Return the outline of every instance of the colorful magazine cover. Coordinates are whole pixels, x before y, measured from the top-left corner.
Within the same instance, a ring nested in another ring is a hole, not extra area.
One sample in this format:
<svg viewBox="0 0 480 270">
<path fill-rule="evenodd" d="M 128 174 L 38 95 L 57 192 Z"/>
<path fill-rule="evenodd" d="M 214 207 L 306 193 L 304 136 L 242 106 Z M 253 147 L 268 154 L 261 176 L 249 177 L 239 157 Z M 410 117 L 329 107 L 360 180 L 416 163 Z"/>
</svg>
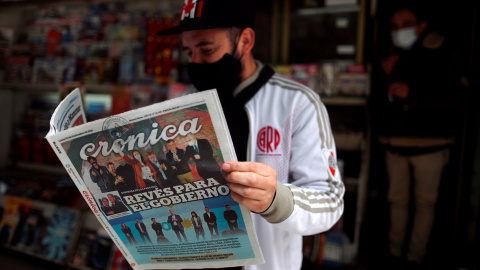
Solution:
<svg viewBox="0 0 480 270">
<path fill-rule="evenodd" d="M 128 262 L 124 257 L 122 253 L 118 248 L 114 248 L 114 251 L 112 257 L 110 268 L 110 270 L 132 270 L 132 268 Z"/>
<path fill-rule="evenodd" d="M 250 215 L 250 211 L 233 200 L 220 167 L 223 162 L 236 160 L 233 146 L 215 89 L 177 98 L 67 129 L 49 133 L 47 139 L 96 216 L 116 245 L 134 269 L 183 269 L 209 267 L 228 267 L 264 263 Z M 71 102 L 67 96 L 65 102 Z"/>
<path fill-rule="evenodd" d="M 82 228 L 72 260 L 72 264 L 77 267 L 85 267 L 93 269 L 107 269 L 110 262 L 111 256 L 113 249 L 113 242 L 111 238 L 98 233 L 95 229 L 86 228 Z"/>
<path fill-rule="evenodd" d="M 35 252 L 39 244 L 42 231 L 44 227 L 43 209 L 34 207 L 32 207 L 28 213 L 25 220 L 20 236 L 18 243 L 16 244 L 17 248 L 21 249 L 27 252 Z"/>
<path fill-rule="evenodd" d="M 6 69 L 6 79 L 5 77 L 6 82 L 22 82 L 29 81 L 31 74 L 30 57 L 26 56 L 14 56 L 12 57 L 8 57 L 6 60 L 6 64 L 7 62 L 8 69 Z"/>
<path fill-rule="evenodd" d="M 87 267 L 90 263 L 91 254 L 93 250 L 95 243 L 97 235 L 96 230 L 88 228 L 82 228 L 80 232 L 79 236 L 75 250 L 72 260 L 72 265 L 79 267 Z"/>
<path fill-rule="evenodd" d="M 71 246 L 70 244 L 72 237 L 72 232 L 78 218 L 78 213 L 76 210 L 59 207 L 57 207 L 54 212 L 46 229 L 45 234 L 41 241 L 40 255 L 53 260 L 60 261 L 64 260 Z"/>
<path fill-rule="evenodd" d="M 60 81 L 61 65 L 60 58 L 50 57 L 52 58 L 43 58 L 38 57 L 34 61 L 32 77 L 32 83 L 36 84 L 37 83 L 56 83 Z"/>
<path fill-rule="evenodd" d="M 7 196 L 5 205 L 4 209 L 0 223 L 0 244 L 10 244 L 14 235 L 17 226 L 23 211 L 23 210 L 28 208 L 32 204 L 32 200 L 24 198 L 17 197 L 11 196 Z"/>
</svg>

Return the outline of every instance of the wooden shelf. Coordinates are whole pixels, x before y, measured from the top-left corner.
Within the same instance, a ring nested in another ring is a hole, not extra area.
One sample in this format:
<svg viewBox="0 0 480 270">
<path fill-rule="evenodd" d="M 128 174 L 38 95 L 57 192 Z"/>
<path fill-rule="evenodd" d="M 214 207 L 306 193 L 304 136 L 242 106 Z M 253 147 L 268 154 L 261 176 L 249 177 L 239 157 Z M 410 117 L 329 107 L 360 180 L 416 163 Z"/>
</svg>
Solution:
<svg viewBox="0 0 480 270">
<path fill-rule="evenodd" d="M 329 97 L 323 96 L 322 95 L 321 100 L 325 105 L 346 106 L 365 106 L 367 103 L 367 98 L 365 97 Z"/>
<path fill-rule="evenodd" d="M 32 163 L 26 162 L 17 162 L 16 165 L 16 170 L 19 171 L 29 171 L 39 173 L 43 173 L 51 175 L 57 175 L 59 176 L 64 175 L 68 175 L 64 167 L 60 166 L 56 166 L 47 164 Z"/>
<path fill-rule="evenodd" d="M 57 92 L 59 88 L 59 84 L 43 84 L 21 83 L 5 83 L 0 86 L 1 89 L 9 89 L 17 91 L 22 91 L 26 92 L 33 93 Z M 83 87 L 85 87 L 87 93 L 110 93 L 112 86 L 111 84 L 106 84 L 102 85 L 100 84 L 84 84 Z"/>
</svg>

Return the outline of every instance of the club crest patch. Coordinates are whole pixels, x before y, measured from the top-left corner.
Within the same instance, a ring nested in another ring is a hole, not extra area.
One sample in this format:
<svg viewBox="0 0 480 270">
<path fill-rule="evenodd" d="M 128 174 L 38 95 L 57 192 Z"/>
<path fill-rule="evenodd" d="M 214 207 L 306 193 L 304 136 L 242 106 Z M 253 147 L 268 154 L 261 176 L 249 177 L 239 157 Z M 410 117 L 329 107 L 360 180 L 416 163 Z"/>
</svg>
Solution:
<svg viewBox="0 0 480 270">
<path fill-rule="evenodd" d="M 327 164 L 326 164 L 328 168 L 329 173 L 333 179 L 339 180 L 339 173 L 338 166 L 334 152 L 329 150 L 325 150 L 327 151 L 324 151 L 324 157 Z"/>
<path fill-rule="evenodd" d="M 280 132 L 276 129 L 270 126 L 265 126 L 267 127 L 264 127 L 258 132 L 257 137 L 257 146 L 261 153 L 269 155 L 271 155 L 275 153 L 280 144 L 281 138 Z"/>
</svg>

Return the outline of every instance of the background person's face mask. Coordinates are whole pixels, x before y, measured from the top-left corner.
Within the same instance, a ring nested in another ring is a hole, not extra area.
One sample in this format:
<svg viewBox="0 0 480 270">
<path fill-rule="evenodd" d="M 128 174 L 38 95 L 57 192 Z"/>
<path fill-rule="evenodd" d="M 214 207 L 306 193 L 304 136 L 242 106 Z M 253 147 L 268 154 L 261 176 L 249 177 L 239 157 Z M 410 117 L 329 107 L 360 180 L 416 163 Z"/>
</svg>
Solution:
<svg viewBox="0 0 480 270">
<path fill-rule="evenodd" d="M 413 45 L 417 39 L 416 31 L 416 27 L 408 27 L 410 28 L 405 28 L 396 30 L 391 32 L 392 41 L 394 45 L 395 46 L 402 49 L 410 49 Z"/>
</svg>

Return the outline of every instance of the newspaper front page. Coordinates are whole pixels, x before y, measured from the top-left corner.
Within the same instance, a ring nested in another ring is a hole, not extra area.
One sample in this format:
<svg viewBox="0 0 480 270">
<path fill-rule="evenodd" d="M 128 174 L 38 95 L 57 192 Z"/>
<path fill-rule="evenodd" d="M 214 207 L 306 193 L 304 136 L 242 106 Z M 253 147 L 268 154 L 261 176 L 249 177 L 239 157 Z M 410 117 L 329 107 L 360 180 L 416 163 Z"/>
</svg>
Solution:
<svg viewBox="0 0 480 270">
<path fill-rule="evenodd" d="M 252 221 L 249 210 L 233 200 L 220 167 L 223 162 L 236 160 L 233 146 L 215 89 L 166 101 L 128 112 L 87 123 L 81 101 L 80 93 L 77 88 L 61 102 L 51 119 L 51 129 L 46 138 L 52 147 L 93 212 L 130 264 L 135 269 L 182 269 L 212 267 L 224 267 L 259 264 L 264 262 Z"/>
</svg>

